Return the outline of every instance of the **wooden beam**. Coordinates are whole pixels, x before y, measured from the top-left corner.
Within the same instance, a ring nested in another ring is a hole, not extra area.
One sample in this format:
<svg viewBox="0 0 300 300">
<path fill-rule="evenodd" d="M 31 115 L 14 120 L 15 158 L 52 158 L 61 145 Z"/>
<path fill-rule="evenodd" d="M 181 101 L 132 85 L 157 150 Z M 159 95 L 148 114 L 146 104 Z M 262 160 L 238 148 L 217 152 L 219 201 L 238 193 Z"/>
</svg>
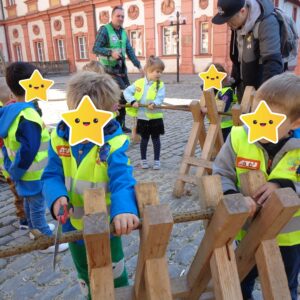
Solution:
<svg viewBox="0 0 300 300">
<path fill-rule="evenodd" d="M 211 277 L 210 265 L 210 259 L 215 249 L 231 243 L 239 230 L 245 222 L 250 212 L 249 205 L 241 194 L 225 195 L 224 200 L 219 203 L 208 227 L 194 259 L 187 274 L 188 286 L 191 291 L 187 299 L 198 300 L 200 295 L 204 292 Z"/>
<path fill-rule="evenodd" d="M 214 289 L 215 294 L 215 298 L 219 300 L 230 300 L 234 299 L 236 300 L 243 299 L 241 289 L 240 283 L 237 270 L 235 257 L 232 244 L 217 248 L 213 252 L 213 254 L 210 263 Z M 264 299 L 269 299 L 268 297 Z"/>
<path fill-rule="evenodd" d="M 255 257 L 260 279 L 264 299 L 276 300 L 285 299 L 291 299 L 287 278 L 281 254 L 277 243 L 275 239 L 269 240 L 262 241 L 258 249 L 255 254 Z"/>
<path fill-rule="evenodd" d="M 260 170 L 252 170 L 246 173 L 243 173 L 240 175 L 241 191 L 244 196 L 253 196 L 254 193 L 265 183 L 266 183 L 266 179 L 264 173 Z"/>
</svg>

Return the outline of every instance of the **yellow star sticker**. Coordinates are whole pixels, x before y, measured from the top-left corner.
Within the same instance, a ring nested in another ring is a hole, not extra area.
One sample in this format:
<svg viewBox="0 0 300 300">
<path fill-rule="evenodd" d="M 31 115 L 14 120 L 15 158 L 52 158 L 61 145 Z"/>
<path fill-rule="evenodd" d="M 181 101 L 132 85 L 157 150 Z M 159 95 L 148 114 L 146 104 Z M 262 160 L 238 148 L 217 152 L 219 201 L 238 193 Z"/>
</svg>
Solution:
<svg viewBox="0 0 300 300">
<path fill-rule="evenodd" d="M 111 112 L 100 110 L 95 107 L 90 97 L 86 95 L 83 97 L 78 106 L 77 109 L 68 111 L 68 112 L 62 114 L 62 118 L 67 125 L 69 126 L 70 130 L 69 142 L 72 146 L 80 143 L 87 140 L 100 146 L 104 145 L 104 134 L 103 129 L 106 124 L 113 118 L 113 113 Z"/>
<path fill-rule="evenodd" d="M 248 139 L 248 143 L 253 143 L 261 139 L 265 139 L 273 143 L 278 143 L 278 129 L 281 124 L 286 120 L 286 115 L 272 112 L 266 102 L 262 99 L 254 112 L 246 114 L 240 116 L 241 121 L 249 128 Z"/>
<path fill-rule="evenodd" d="M 43 101 L 47 101 L 47 90 L 54 84 L 53 80 L 44 79 L 38 70 L 36 69 L 32 74 L 30 78 L 28 79 L 20 80 L 19 83 L 22 86 L 25 91 L 25 102 L 29 102 L 37 99 Z"/>
<path fill-rule="evenodd" d="M 222 82 L 225 77 L 226 79 L 227 74 L 223 72 L 219 72 L 216 68 L 214 64 L 212 64 L 209 68 L 207 72 L 203 72 L 199 73 L 199 77 L 203 80 L 204 83 L 203 90 L 208 90 L 212 88 L 214 88 L 218 90 L 222 89 Z"/>
</svg>

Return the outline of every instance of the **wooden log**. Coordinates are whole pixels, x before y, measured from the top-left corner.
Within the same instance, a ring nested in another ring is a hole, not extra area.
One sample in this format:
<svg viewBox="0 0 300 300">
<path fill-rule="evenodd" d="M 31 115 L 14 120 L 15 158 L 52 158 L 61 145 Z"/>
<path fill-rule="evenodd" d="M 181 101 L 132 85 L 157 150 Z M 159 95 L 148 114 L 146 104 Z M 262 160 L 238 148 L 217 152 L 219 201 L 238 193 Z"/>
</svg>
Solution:
<svg viewBox="0 0 300 300">
<path fill-rule="evenodd" d="M 258 189 L 259 188 L 265 183 L 266 183 L 266 179 L 264 173 L 260 170 L 252 170 L 246 173 L 243 173 L 240 175 L 241 191 L 244 196 L 253 196 Z"/>
<path fill-rule="evenodd" d="M 274 239 L 285 225 L 286 225 L 300 207 L 300 200 L 296 193 L 290 188 L 285 188 L 274 191 L 268 200 L 264 204 L 260 211 L 260 212 L 252 222 L 245 237 L 243 238 L 235 252 L 236 252 L 236 259 L 240 280 L 242 281 L 253 267 L 254 267 L 255 263 L 254 255 L 259 246 L 262 241 Z"/>
<path fill-rule="evenodd" d="M 110 243 L 110 230 L 109 228 L 107 210 L 105 200 L 105 193 L 103 189 L 94 189 L 90 190 L 86 190 L 84 194 L 84 203 L 85 215 L 83 218 L 84 227 L 83 232 L 83 236 L 85 243 L 87 255 L 87 259 L 89 268 L 89 273 L 91 285 L 91 295 L 93 299 L 115 299 L 114 294 L 114 283 L 112 265 Z"/>
<path fill-rule="evenodd" d="M 256 92 L 254 87 L 252 86 L 246 86 L 241 103 L 241 113 L 245 114 L 246 113 L 250 112 L 254 97 Z"/>
<path fill-rule="evenodd" d="M 233 105 L 231 110 L 232 114 L 233 125 L 236 126 L 240 126 L 242 125 L 242 121 L 240 120 L 240 116 L 242 112 L 242 110 L 241 105 L 236 103 L 236 104 Z"/>
<path fill-rule="evenodd" d="M 237 270 L 235 257 L 232 244 L 230 245 L 226 245 L 222 247 L 214 249 L 210 264 L 214 289 L 216 299 L 221 300 L 243 299 L 241 289 L 240 283 Z M 268 297 L 264 299 L 269 299 Z"/>
<path fill-rule="evenodd" d="M 281 254 L 277 243 L 275 239 L 269 240 L 262 241 L 260 245 L 255 254 L 255 258 L 259 274 L 264 299 L 276 300 L 287 299 L 291 299 L 287 278 Z"/>
<path fill-rule="evenodd" d="M 249 205 L 241 194 L 234 194 L 232 195 L 225 195 L 224 200 L 219 203 L 208 227 L 194 259 L 191 265 L 187 275 L 188 284 L 190 291 L 188 298 L 198 300 L 200 295 L 204 292 L 211 277 L 210 265 L 210 259 L 215 249 L 231 243 L 239 230 L 242 226 L 249 215 L 250 211 Z"/>
</svg>

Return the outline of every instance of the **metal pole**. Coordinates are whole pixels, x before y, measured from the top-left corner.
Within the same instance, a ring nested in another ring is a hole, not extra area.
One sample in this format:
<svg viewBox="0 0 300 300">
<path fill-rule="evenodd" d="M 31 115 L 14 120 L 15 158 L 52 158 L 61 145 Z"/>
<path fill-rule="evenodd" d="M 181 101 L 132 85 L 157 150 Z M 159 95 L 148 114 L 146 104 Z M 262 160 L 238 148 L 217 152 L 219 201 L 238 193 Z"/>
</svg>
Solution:
<svg viewBox="0 0 300 300">
<path fill-rule="evenodd" d="M 179 21 L 179 17 L 180 15 L 178 10 L 176 13 L 177 23 L 176 23 L 177 39 L 177 83 L 179 83 L 179 30 L 180 26 Z"/>
</svg>

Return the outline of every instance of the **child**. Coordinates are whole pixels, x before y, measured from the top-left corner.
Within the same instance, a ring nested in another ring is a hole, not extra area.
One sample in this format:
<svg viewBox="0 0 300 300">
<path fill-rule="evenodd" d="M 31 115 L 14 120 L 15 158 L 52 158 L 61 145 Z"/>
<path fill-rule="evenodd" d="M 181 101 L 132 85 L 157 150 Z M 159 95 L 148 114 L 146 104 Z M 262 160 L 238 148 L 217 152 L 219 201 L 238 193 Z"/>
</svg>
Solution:
<svg viewBox="0 0 300 300">
<path fill-rule="evenodd" d="M 14 182 L 9 178 L 9 174 L 5 171 L 4 166 L 4 159 L 2 151 L 3 146 L 5 148 L 3 139 L 0 138 L 0 173 L 2 172 L 3 175 L 10 188 L 10 189 L 13 194 L 15 198 L 14 203 L 16 210 L 16 214 L 19 219 L 19 228 L 22 229 L 28 229 L 28 223 L 25 215 L 23 202 L 23 198 L 18 195 L 16 191 Z M 0 107 L 5 106 L 7 106 L 16 102 L 16 101 L 11 99 L 11 94 L 12 94 L 3 77 L 0 81 Z"/>
<path fill-rule="evenodd" d="M 47 150 L 50 137 L 42 121 L 37 104 L 31 102 L 25 104 L 25 90 L 19 85 L 19 81 L 30 78 L 36 67 L 28 63 L 18 62 L 8 66 L 6 70 L 6 81 L 15 98 L 18 103 L 4 107 L 0 111 L 0 138 L 4 138 L 4 146 L 2 150 L 4 158 L 4 166 L 10 177 L 14 181 L 18 195 L 24 198 L 24 206 L 29 229 L 37 229 L 42 233 L 51 237 L 52 232 L 46 221 L 45 201 L 42 195 L 42 183 L 41 178 L 43 170 L 47 162 Z M 40 252 L 48 253 L 54 251 L 54 245 Z M 67 245 L 60 245 L 59 251 L 66 250 Z"/>
<path fill-rule="evenodd" d="M 228 75 L 223 81 L 222 84 L 223 88 L 220 90 L 214 90 L 215 94 L 215 99 L 221 101 L 225 102 L 225 107 L 224 112 L 231 112 L 231 109 L 233 105 L 237 102 L 237 97 L 232 87 L 231 86 L 233 82 L 232 78 Z M 228 116 L 222 116 L 221 123 L 222 134 L 223 136 L 224 141 L 226 141 L 226 139 L 231 130 L 232 126 L 233 126 L 232 117 Z M 219 72 L 222 72 L 227 73 L 225 69 L 221 64 L 217 63 L 213 64 Z M 206 113 L 207 109 L 206 108 L 202 108 L 202 112 Z M 206 68 L 206 72 L 208 70 L 211 65 L 211 64 Z M 202 85 L 201 88 L 203 88 Z"/>
<path fill-rule="evenodd" d="M 139 79 L 133 84 L 124 90 L 124 97 L 128 103 L 132 104 L 132 108 L 127 108 L 128 115 L 138 118 L 137 123 L 137 133 L 141 135 L 140 151 L 141 153 L 141 165 L 143 169 L 148 169 L 149 167 L 146 156 L 149 139 L 151 137 L 153 143 L 154 153 L 154 161 L 153 170 L 160 170 L 160 147 L 161 149 L 160 135 L 164 134 L 163 114 L 160 109 L 156 108 L 162 104 L 165 96 L 165 89 L 164 84 L 160 79 L 162 73 L 165 67 L 164 63 L 158 57 L 150 56 L 145 66 L 145 78 Z M 146 108 L 139 107 L 140 104 L 149 106 Z"/>
<path fill-rule="evenodd" d="M 290 187 L 300 195 L 300 177 L 296 170 L 299 168 L 300 146 L 300 141 L 292 136 L 292 130 L 300 127 L 300 78 L 292 74 L 286 73 L 273 77 L 262 85 L 256 93 L 253 105 L 253 112 L 261 100 L 265 100 L 273 113 L 284 113 L 288 119 L 278 128 L 278 136 L 279 140 L 277 144 L 270 143 L 266 140 L 262 140 L 253 144 L 248 143 L 247 130 L 245 126 L 233 127 L 231 132 L 216 159 L 213 166 L 213 173 L 221 175 L 224 194 L 236 193 L 239 189 L 239 175 L 250 170 L 237 167 L 236 162 L 239 157 L 246 159 L 260 161 L 259 169 L 263 171 L 267 179 L 267 183 L 263 185 L 251 196 L 257 203 L 262 204 L 269 199 L 269 197 L 273 191 L 280 188 Z M 300 212 L 299 210 L 287 225 L 282 233 L 277 236 L 277 240 L 279 245 L 285 267 L 292 299 L 297 300 L 298 275 L 300 268 L 300 224 L 299 220 Z M 258 274 L 255 267 L 248 275 L 242 283 L 242 290 L 244 299 L 251 299 L 254 282 Z"/>
<path fill-rule="evenodd" d="M 99 74 L 105 74 L 105 71 L 103 67 L 98 61 L 93 60 L 91 61 L 85 65 L 84 65 L 82 70 L 84 71 L 88 71 L 95 72 Z"/>
<path fill-rule="evenodd" d="M 68 221 L 63 227 L 64 232 L 76 230 L 82 230 L 83 204 L 83 194 L 85 189 L 94 188 L 105 185 L 107 189 L 106 203 L 110 209 L 110 217 L 115 226 L 117 235 L 128 234 L 138 226 L 139 221 L 134 189 L 135 181 L 132 175 L 132 168 L 128 163 L 129 161 L 125 153 L 129 145 L 128 139 L 122 132 L 121 125 L 113 118 L 104 128 L 105 144 L 101 147 L 90 142 L 86 142 L 73 146 L 69 145 L 69 129 L 64 122 L 60 122 L 51 135 L 51 145 L 49 149 L 49 161 L 43 175 L 44 184 L 43 193 L 54 218 L 57 218 L 59 207 L 70 202 L 73 206 L 73 213 Z M 110 75 L 84 71 L 75 75 L 69 82 L 67 93 L 67 107 L 72 110 L 77 108 L 83 96 L 89 95 L 97 109 L 112 111 L 120 96 L 120 89 Z M 70 251 L 77 271 L 81 289 L 84 295 L 89 295 L 89 286 L 88 267 L 86 257 L 86 251 L 83 240 L 69 244 Z M 111 238 L 112 261 L 115 266 L 114 271 L 115 287 L 128 285 L 128 280 L 124 262 L 124 256 L 120 237 L 115 236 Z M 63 148 L 64 152 L 58 151 Z"/>
</svg>

